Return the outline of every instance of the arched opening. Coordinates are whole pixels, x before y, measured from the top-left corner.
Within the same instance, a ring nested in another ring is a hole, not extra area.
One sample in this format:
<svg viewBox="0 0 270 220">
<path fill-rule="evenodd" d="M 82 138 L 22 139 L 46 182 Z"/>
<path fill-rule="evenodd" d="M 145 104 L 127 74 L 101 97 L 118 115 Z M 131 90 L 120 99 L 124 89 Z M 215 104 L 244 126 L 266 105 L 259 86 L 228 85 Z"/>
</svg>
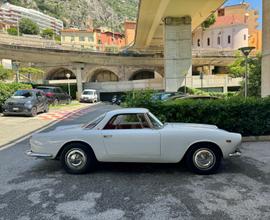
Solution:
<svg viewBox="0 0 270 220">
<path fill-rule="evenodd" d="M 70 74 L 70 78 L 68 79 L 76 79 L 76 75 L 70 70 L 65 68 L 60 68 L 56 69 L 52 71 L 47 75 L 46 79 L 49 80 L 66 80 L 67 78 L 67 74 Z"/>
<path fill-rule="evenodd" d="M 106 82 L 115 81 L 119 81 L 119 79 L 117 75 L 113 72 L 109 70 L 103 69 L 98 69 L 100 70 L 96 70 L 93 75 L 90 81 L 93 82 Z"/>
<path fill-rule="evenodd" d="M 130 79 L 131 80 L 139 80 L 150 79 L 154 79 L 155 77 L 155 72 L 152 70 L 140 70 L 136 72 L 135 72 Z"/>
</svg>

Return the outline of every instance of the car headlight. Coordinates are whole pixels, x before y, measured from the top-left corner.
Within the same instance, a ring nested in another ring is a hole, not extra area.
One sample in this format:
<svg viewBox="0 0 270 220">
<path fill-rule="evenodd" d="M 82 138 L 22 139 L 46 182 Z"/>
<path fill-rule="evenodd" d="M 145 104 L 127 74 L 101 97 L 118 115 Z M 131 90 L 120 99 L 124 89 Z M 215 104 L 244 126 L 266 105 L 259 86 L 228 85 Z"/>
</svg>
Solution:
<svg viewBox="0 0 270 220">
<path fill-rule="evenodd" d="M 26 101 L 24 105 L 27 106 L 32 106 L 32 102 L 31 101 L 27 101 L 27 103 Z"/>
</svg>

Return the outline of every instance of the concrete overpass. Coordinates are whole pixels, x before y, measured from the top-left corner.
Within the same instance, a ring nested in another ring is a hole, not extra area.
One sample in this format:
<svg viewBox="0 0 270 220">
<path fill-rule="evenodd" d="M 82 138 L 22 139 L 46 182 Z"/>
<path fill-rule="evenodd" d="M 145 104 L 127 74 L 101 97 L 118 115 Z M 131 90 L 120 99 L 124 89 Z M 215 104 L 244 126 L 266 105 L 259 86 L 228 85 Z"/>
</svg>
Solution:
<svg viewBox="0 0 270 220">
<path fill-rule="evenodd" d="M 10 59 L 24 63 L 33 63 L 45 71 L 44 80 L 49 80 L 53 83 L 58 83 L 55 79 L 57 74 L 61 74 L 61 70 L 72 72 L 78 82 L 78 90 L 79 92 L 82 88 L 81 84 L 91 83 L 95 82 L 97 84 L 95 76 L 98 73 L 102 73 L 107 72 L 107 76 L 110 73 L 116 76 L 119 85 L 117 89 L 115 86 L 109 87 L 107 88 L 114 88 L 110 91 L 119 91 L 120 86 L 119 82 L 122 82 L 123 90 L 127 88 L 148 88 L 155 84 L 153 88 L 162 90 L 164 87 L 163 81 L 165 73 L 164 72 L 164 57 L 153 54 L 144 54 L 135 57 L 123 56 L 116 54 L 107 54 L 103 53 L 69 50 L 61 48 L 46 48 L 30 46 L 31 45 L 23 46 L 15 43 L 22 43 L 18 42 L 13 42 L 13 44 L 3 44 L 0 40 L 0 59 Z M 227 66 L 235 60 L 235 51 L 195 50 L 193 52 L 193 66 L 200 66 L 211 65 L 216 66 Z M 154 84 L 150 82 L 140 83 L 135 82 L 132 86 L 132 78 L 148 80 L 147 77 L 147 72 L 155 73 L 153 79 L 157 79 Z M 107 83 L 101 80 L 102 86 L 95 85 L 95 88 L 99 88 L 103 91 L 108 91 L 108 89 L 103 86 L 107 85 L 111 80 L 109 78 Z M 146 76 L 137 77 L 135 75 L 145 72 Z M 62 80 L 66 79 L 64 75 L 61 79 Z"/>
<path fill-rule="evenodd" d="M 165 86 L 165 91 L 176 91 L 183 82 L 186 74 L 191 75 L 192 69 L 192 31 L 203 22 L 218 8 L 226 1 L 224 0 L 188 0 L 190 1 L 182 0 L 157 0 L 153 1 L 149 0 L 140 0 L 139 11 L 137 22 L 137 27 L 134 48 L 140 50 L 164 50 Z"/>
</svg>

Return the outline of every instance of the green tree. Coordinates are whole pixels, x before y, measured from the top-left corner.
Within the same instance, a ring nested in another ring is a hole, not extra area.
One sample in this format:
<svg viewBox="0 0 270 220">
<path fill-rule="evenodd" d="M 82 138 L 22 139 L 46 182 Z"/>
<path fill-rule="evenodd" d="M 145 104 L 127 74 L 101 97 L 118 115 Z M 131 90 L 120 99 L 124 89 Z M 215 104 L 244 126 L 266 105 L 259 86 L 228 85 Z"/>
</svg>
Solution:
<svg viewBox="0 0 270 220">
<path fill-rule="evenodd" d="M 34 22 L 30 19 L 26 18 L 22 18 L 19 22 L 19 27 L 20 33 L 24 34 L 37 35 L 39 34 L 39 26 Z"/>
<path fill-rule="evenodd" d="M 52 29 L 48 28 L 44 29 L 41 33 L 41 35 L 43 38 L 52 39 L 54 35 L 54 31 Z"/>
<path fill-rule="evenodd" d="M 7 30 L 8 34 L 11 35 L 17 36 L 18 34 L 17 28 L 16 27 L 12 27 L 8 29 Z"/>
<path fill-rule="evenodd" d="M 257 54 L 257 56 L 255 57 L 249 57 L 248 60 L 248 74 L 249 72 L 248 81 L 248 96 L 260 97 L 261 95 L 261 61 L 262 57 L 261 54 Z M 229 66 L 229 72 L 231 77 L 244 77 L 245 73 L 245 58 L 239 54 L 238 53 L 238 58 L 236 59 L 234 63 Z M 244 82 L 242 82 L 241 87 L 241 92 L 243 95 L 244 89 Z"/>
<path fill-rule="evenodd" d="M 21 67 L 19 70 L 20 75 L 24 75 L 24 77 L 29 79 L 29 80 L 31 83 L 33 79 L 36 80 L 42 78 L 42 77 L 44 73 L 44 71 L 38 68 L 32 67 Z"/>
<path fill-rule="evenodd" d="M 12 77 L 13 71 L 12 70 L 6 69 L 2 66 L 4 65 L 0 65 L 0 80 L 5 80 L 9 78 L 11 75 Z"/>
<path fill-rule="evenodd" d="M 202 26 L 203 30 L 204 29 L 208 28 L 216 22 L 216 18 L 214 14 L 211 15 L 203 22 L 201 26 Z"/>
</svg>

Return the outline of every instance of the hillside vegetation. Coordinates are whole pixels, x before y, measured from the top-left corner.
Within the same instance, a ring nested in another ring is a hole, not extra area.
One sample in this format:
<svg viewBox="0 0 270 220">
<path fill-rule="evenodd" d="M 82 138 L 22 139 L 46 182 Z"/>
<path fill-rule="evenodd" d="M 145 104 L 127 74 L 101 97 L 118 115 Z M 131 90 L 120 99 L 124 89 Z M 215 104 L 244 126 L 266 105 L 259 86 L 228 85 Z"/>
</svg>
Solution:
<svg viewBox="0 0 270 220">
<path fill-rule="evenodd" d="M 123 29 L 122 25 L 125 20 L 136 20 L 138 3 L 139 3 L 139 0 L 9 0 L 10 3 L 13 4 L 42 11 L 43 12 L 50 15 L 63 20 L 66 27 L 74 26 L 83 28 L 86 24 L 90 17 L 94 20 L 94 26 L 97 27 L 103 26 L 112 27 L 119 32 Z"/>
</svg>

